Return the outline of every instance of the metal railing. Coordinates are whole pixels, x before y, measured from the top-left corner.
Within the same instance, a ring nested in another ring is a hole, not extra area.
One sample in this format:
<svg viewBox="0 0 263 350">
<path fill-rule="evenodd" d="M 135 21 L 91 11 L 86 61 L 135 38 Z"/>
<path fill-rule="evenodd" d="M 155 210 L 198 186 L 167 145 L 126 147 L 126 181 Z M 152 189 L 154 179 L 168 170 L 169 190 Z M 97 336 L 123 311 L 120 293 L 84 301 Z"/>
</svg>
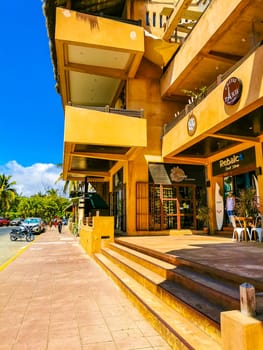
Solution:
<svg viewBox="0 0 263 350">
<path fill-rule="evenodd" d="M 121 109 L 115 108 L 111 108 L 111 107 L 107 105 L 103 107 L 97 106 L 88 106 L 73 104 L 69 104 L 69 105 L 74 107 L 92 110 L 109 113 L 112 113 L 130 117 L 143 118 L 144 116 L 144 111 L 143 109 L 137 110 Z"/>
</svg>

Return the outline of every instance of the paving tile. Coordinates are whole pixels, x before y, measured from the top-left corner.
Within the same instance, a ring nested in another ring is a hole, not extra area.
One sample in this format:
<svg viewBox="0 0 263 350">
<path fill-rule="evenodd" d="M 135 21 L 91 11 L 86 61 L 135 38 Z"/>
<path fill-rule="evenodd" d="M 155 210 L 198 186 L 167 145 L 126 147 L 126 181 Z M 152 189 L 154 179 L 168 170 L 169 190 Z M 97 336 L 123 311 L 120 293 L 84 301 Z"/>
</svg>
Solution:
<svg viewBox="0 0 263 350">
<path fill-rule="evenodd" d="M 170 349 L 159 338 L 157 333 L 125 296 L 121 290 L 99 266 L 87 255 L 79 245 L 78 238 L 73 237 L 65 228 L 63 235 L 59 235 L 56 231 L 48 231 L 38 237 L 27 249 L 0 272 L 0 350 L 142 350 L 165 350 Z"/>
<path fill-rule="evenodd" d="M 82 344 L 95 343 L 110 342 L 113 340 L 110 332 L 106 325 L 105 324 L 103 325 L 91 325 L 84 327 L 80 328 L 80 335 Z"/>
<path fill-rule="evenodd" d="M 103 342 L 101 343 L 89 344 L 85 344 L 82 346 L 82 350 L 120 350 L 114 342 Z"/>
</svg>

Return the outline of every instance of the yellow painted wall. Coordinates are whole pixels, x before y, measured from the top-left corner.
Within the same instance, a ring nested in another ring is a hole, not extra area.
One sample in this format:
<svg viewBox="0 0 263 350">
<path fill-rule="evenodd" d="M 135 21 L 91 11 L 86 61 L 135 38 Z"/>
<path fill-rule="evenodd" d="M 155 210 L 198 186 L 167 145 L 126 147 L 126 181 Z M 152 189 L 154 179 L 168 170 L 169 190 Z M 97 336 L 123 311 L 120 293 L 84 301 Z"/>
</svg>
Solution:
<svg viewBox="0 0 263 350">
<path fill-rule="evenodd" d="M 108 48 L 114 48 L 143 53 L 143 39 L 144 33 L 142 27 L 126 24 L 122 22 L 114 21 L 114 27 L 112 24 L 112 20 L 106 18 L 84 14 L 64 9 L 58 7 L 56 13 L 56 32 L 55 34 L 56 40 L 63 40 L 77 44 L 78 42 L 88 45 L 94 45 L 102 47 L 103 49 Z"/>
<path fill-rule="evenodd" d="M 200 19 L 198 23 L 198 31 L 195 32 L 195 35 L 190 35 L 187 40 L 187 45 L 183 45 L 180 50 L 180 54 L 176 56 L 172 63 L 169 66 L 162 78 L 160 87 L 162 96 L 167 93 L 172 84 L 178 85 L 182 84 L 182 78 L 178 79 L 183 73 L 196 55 L 200 52 L 216 31 L 221 29 L 220 27 L 226 18 L 231 18 L 231 13 L 237 8 L 240 3 L 245 2 L 242 0 L 233 0 L 225 2 L 221 0 L 213 0 L 207 10 Z"/>
<path fill-rule="evenodd" d="M 225 80 L 203 100 L 200 104 L 196 106 L 193 112 L 197 120 L 197 128 L 194 136 L 189 136 L 187 130 L 187 116 L 183 119 L 171 130 L 163 137 L 163 156 L 167 156 L 176 150 L 179 150 L 183 147 L 196 143 L 199 137 L 205 132 L 214 132 L 222 127 L 246 114 L 262 104 L 263 96 L 263 64 L 263 46 L 261 46 L 240 66 L 230 75 L 241 79 L 243 85 L 242 96 L 238 103 L 232 106 L 225 106 L 223 99 L 223 92 Z"/>
<path fill-rule="evenodd" d="M 124 168 L 124 178 L 127 188 L 126 197 L 127 195 L 127 232 L 130 234 L 136 234 L 136 182 L 148 182 L 148 158 L 157 160 L 161 162 L 163 161 L 161 157 L 162 145 L 163 125 L 173 118 L 175 111 L 180 110 L 181 106 L 174 102 L 161 100 L 159 86 L 159 76 L 160 72 L 158 67 L 144 61 L 142 64 L 144 68 L 139 71 L 136 79 L 131 79 L 127 81 L 126 98 L 127 109 L 138 109 L 142 108 L 144 111 L 144 117 L 147 122 L 147 145 L 133 161 L 127 162 Z"/>
<path fill-rule="evenodd" d="M 102 112 L 69 106 L 65 106 L 65 119 L 64 142 L 72 143 L 77 142 L 77 143 L 100 144 L 128 147 L 134 146 L 143 147 L 146 145 L 146 120 L 142 118 L 127 117 L 111 113 Z"/>
</svg>

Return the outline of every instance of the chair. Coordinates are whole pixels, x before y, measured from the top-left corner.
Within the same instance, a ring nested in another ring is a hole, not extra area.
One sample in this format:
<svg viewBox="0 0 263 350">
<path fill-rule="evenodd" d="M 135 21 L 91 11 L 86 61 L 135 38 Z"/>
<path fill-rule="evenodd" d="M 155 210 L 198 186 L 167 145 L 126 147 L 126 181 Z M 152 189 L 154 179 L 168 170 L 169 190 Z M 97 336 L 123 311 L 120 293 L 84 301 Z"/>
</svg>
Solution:
<svg viewBox="0 0 263 350">
<path fill-rule="evenodd" d="M 262 238 L 263 230 L 262 226 L 260 227 L 258 227 L 260 222 L 260 226 L 261 224 L 262 216 L 260 215 L 259 214 L 256 218 L 255 222 L 255 226 L 251 229 L 251 236 L 255 235 L 256 241 L 258 238 L 258 241 L 262 242 Z"/>
<path fill-rule="evenodd" d="M 234 216 L 235 224 L 237 226 L 234 226 L 232 240 L 235 240 L 240 241 L 244 239 L 244 237 L 245 229 L 241 223 L 240 219 L 236 216 Z M 251 241 L 250 234 L 248 228 L 246 228 L 246 231 Z"/>
</svg>

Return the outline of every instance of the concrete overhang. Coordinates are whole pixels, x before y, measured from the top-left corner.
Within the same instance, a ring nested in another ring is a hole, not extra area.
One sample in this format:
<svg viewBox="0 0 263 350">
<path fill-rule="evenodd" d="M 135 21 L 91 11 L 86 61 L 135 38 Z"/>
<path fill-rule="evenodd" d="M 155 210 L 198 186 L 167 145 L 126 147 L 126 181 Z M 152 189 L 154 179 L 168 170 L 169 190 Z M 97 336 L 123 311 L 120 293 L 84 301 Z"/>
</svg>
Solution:
<svg viewBox="0 0 263 350">
<path fill-rule="evenodd" d="M 223 2 L 222 0 L 213 0 L 199 19 L 165 71 L 161 79 L 161 94 L 163 98 L 173 100 L 180 100 L 183 96 L 187 102 L 187 97 L 184 91 L 186 90 L 194 92 L 205 86 L 208 87 L 215 81 L 220 74 L 223 74 L 244 57 L 253 47 L 257 43 L 263 39 L 262 1 L 249 0 L 245 1 L 241 0 L 235 0 Z M 184 16 L 189 11 L 183 9 L 191 2 L 187 0 L 180 0 L 169 20 L 169 26 L 165 33 L 164 38 L 168 31 L 174 29 L 182 15 Z"/>
<path fill-rule="evenodd" d="M 66 106 L 65 111 L 64 150 L 64 159 L 63 178 L 68 179 L 73 177 L 77 178 L 86 176 L 102 178 L 106 179 L 109 175 L 111 170 L 116 164 L 116 163 L 133 159 L 137 150 L 147 146 L 147 120 L 142 118 L 127 116 L 112 113 L 102 112 L 90 109 Z"/>
<path fill-rule="evenodd" d="M 124 80 L 134 77 L 142 59 L 144 52 L 144 31 L 142 27 L 118 21 L 96 16 L 94 16 L 61 8 L 56 8 L 56 23 L 55 40 L 60 91 L 64 106 L 69 102 L 80 105 L 93 106 L 98 106 L 113 105 L 119 94 Z"/>
</svg>

